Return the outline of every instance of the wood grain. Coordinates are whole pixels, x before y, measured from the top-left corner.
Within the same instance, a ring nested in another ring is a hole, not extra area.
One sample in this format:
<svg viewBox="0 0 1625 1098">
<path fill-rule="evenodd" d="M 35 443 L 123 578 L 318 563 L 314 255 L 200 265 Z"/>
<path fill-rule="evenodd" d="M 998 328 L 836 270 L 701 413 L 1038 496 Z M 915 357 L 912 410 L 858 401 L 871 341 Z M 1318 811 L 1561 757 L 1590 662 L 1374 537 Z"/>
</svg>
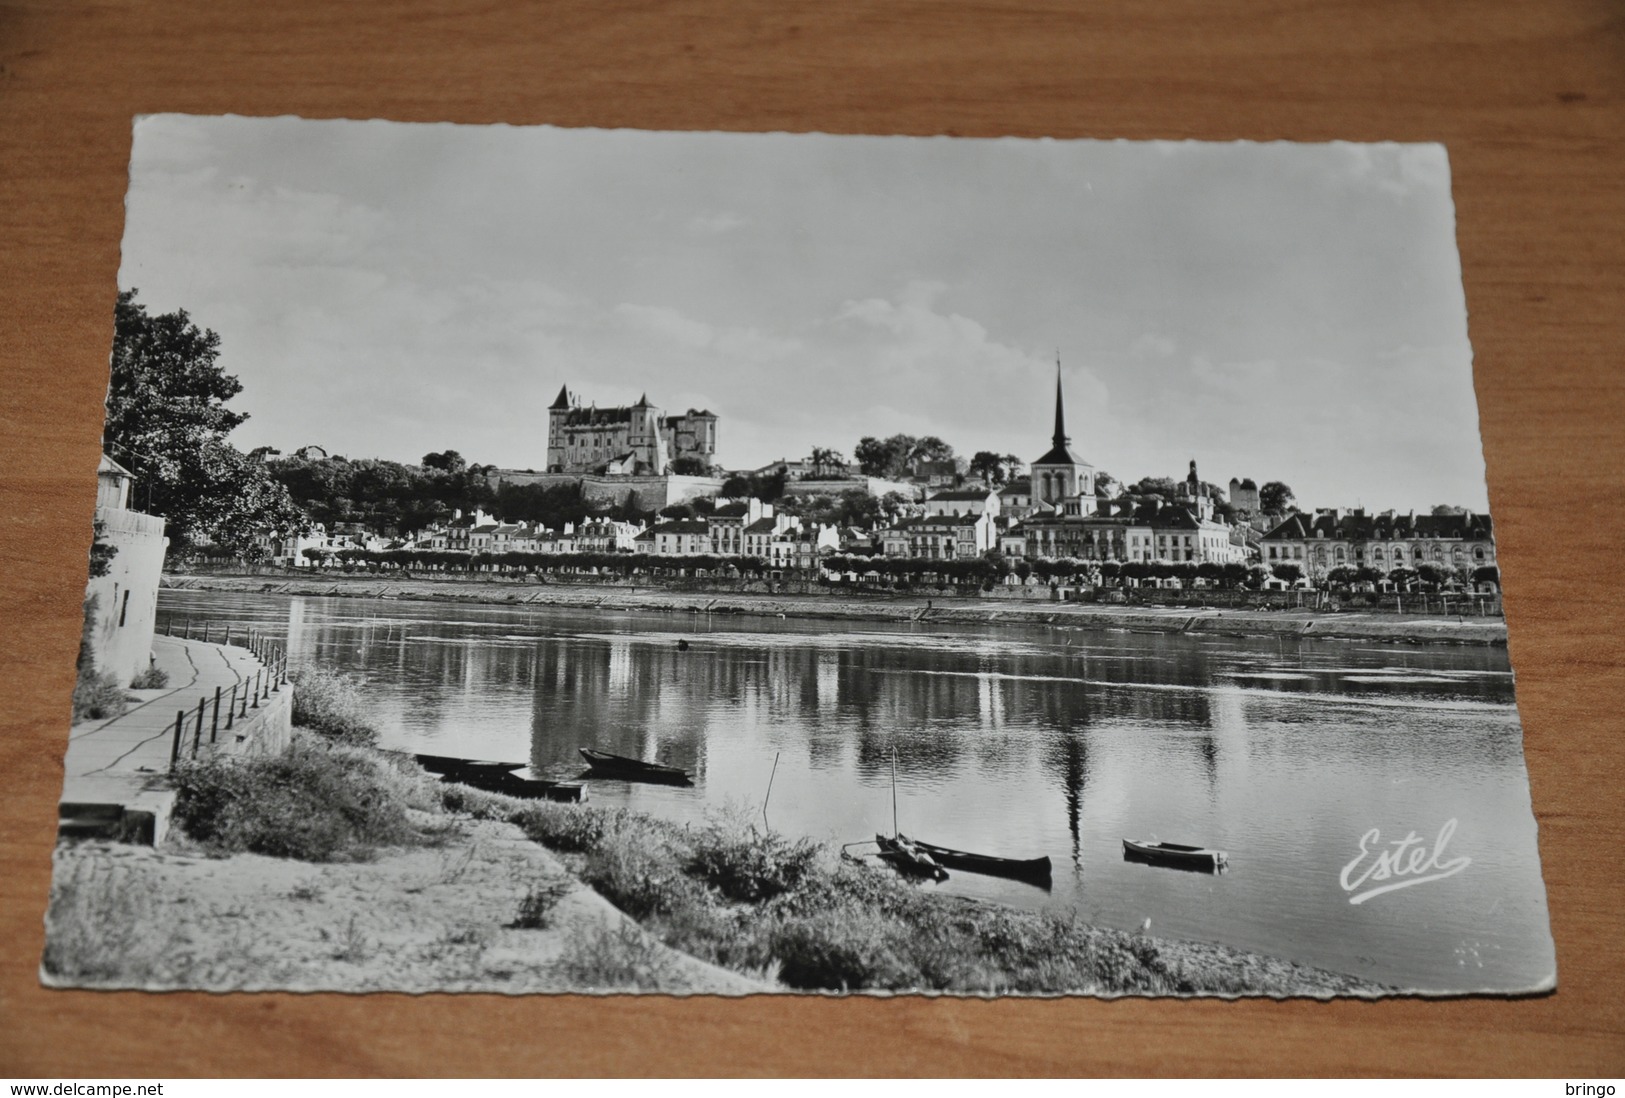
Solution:
<svg viewBox="0 0 1625 1098">
<path fill-rule="evenodd" d="M 1615 866 L 1591 854 L 1621 841 L 1622 673 L 1620 561 L 1625 509 L 1625 271 L 1625 8 L 1601 1 L 1161 0 L 1156 4 L 1031 2 L 607 3 L 579 0 L 507 7 L 464 1 L 253 4 L 38 1 L 0 5 L 0 370 L 4 370 L 0 614 L 0 771 L 7 779 L 0 843 L 0 1075 L 1155 1074 L 1622 1074 L 1625 1064 L 1625 987 Z M 1451 156 L 1485 448 L 1560 972 L 1557 994 L 1523 1001 L 1241 1002 L 562 998 L 47 993 L 36 979 L 110 340 L 131 116 L 153 110 L 665 128 L 930 134 L 1444 141 Z"/>
</svg>

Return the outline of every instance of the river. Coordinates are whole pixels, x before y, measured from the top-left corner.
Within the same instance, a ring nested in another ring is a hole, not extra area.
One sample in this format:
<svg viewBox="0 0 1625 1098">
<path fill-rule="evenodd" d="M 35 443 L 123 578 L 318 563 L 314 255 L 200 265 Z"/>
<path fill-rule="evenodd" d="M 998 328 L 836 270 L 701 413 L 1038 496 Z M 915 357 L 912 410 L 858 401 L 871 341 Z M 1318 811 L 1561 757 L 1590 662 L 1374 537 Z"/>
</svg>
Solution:
<svg viewBox="0 0 1625 1098">
<path fill-rule="evenodd" d="M 285 638 L 293 663 L 319 662 L 363 675 L 384 747 L 481 758 L 526 759 L 537 774 L 573 778 L 583 771 L 576 749 L 587 745 L 692 768 L 693 789 L 591 780 L 589 801 L 692 822 L 724 809 L 742 813 L 782 831 L 846 843 L 892 830 L 893 787 L 900 830 L 943 846 L 1020 857 L 1049 854 L 1056 869 L 1050 890 L 961 872 L 933 888 L 1033 909 L 1074 909 L 1091 922 L 1170 937 L 1215 941 L 1424 992 L 1525 991 L 1543 985 L 1555 967 L 1510 669 L 1505 648 L 1151 634 L 1092 628 L 849 622 L 282 596 L 165 590 L 159 615 L 231 623 Z M 1224 874 L 1186 872 L 1124 860 L 1123 837 L 1194 843 L 1230 852 Z M 1395 839 L 1432 852 L 1443 829 L 1447 839 L 1420 883 L 1351 902 L 1383 879 L 1357 880 Z"/>
</svg>

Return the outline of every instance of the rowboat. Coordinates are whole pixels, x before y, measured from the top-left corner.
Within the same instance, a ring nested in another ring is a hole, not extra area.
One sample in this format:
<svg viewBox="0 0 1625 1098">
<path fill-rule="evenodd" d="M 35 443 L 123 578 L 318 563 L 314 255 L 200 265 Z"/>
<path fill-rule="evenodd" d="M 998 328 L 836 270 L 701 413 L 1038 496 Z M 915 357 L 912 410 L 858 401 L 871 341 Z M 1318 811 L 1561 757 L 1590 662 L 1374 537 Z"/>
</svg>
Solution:
<svg viewBox="0 0 1625 1098">
<path fill-rule="evenodd" d="M 414 760 L 424 769 L 437 774 L 446 774 L 473 771 L 511 772 L 523 768 L 529 764 L 522 762 L 506 762 L 490 760 L 479 760 L 418 753 L 413 755 Z"/>
<path fill-rule="evenodd" d="M 1029 859 L 1015 859 L 954 850 L 918 840 L 907 840 L 942 866 L 978 874 L 1015 879 L 1048 886 L 1052 875 L 1051 860 L 1046 856 Z"/>
<path fill-rule="evenodd" d="M 1147 861 L 1170 866 L 1215 872 L 1227 866 L 1227 854 L 1223 851 L 1175 843 L 1123 839 L 1123 845 L 1126 859 Z"/>
<path fill-rule="evenodd" d="M 928 853 L 921 849 L 919 845 L 900 835 L 892 838 L 877 834 L 876 841 L 880 848 L 879 857 L 901 873 L 923 877 L 938 881 L 948 878 L 948 872 Z"/>
<path fill-rule="evenodd" d="M 602 774 L 630 780 L 676 784 L 692 784 L 691 772 L 682 768 L 630 758 L 592 749 L 580 748 L 579 752 L 592 770 Z"/>
<path fill-rule="evenodd" d="M 530 777 L 522 777 L 513 772 L 525 764 L 510 767 L 505 763 L 450 769 L 439 773 L 441 782 L 464 785 L 487 792 L 524 799 L 545 799 L 557 801 L 578 802 L 583 799 L 583 786 L 578 782 L 566 782 Z"/>
</svg>

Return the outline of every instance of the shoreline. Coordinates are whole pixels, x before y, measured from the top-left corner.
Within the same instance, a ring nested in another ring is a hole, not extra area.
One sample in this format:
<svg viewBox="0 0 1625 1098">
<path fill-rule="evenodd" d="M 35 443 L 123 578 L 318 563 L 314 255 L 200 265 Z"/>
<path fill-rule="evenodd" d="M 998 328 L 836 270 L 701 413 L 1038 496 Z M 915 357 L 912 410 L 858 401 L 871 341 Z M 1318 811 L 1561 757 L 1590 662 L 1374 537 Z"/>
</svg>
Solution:
<svg viewBox="0 0 1625 1098">
<path fill-rule="evenodd" d="M 375 748 L 339 748 L 374 761 L 382 788 L 405 789 L 426 841 L 378 848 L 369 858 L 317 862 L 245 852 L 223 854 L 181 835 L 150 849 L 91 840 L 57 846 L 43 983 L 51 987 L 159 990 L 549 994 L 649 993 L 735 997 L 762 994 L 945 995 L 951 997 L 1381 998 L 1407 993 L 1367 979 L 1212 942 L 1153 937 L 957 897 L 927 895 L 882 869 L 849 869 L 820 849 L 817 889 L 844 881 L 878 907 L 906 904 L 936 934 L 971 923 L 998 942 L 1027 936 L 1065 950 L 1042 963 L 1069 972 L 1048 986 L 1031 986 L 1033 962 L 990 952 L 986 983 L 889 983 L 878 970 L 873 981 L 844 989 L 794 977 L 795 949 L 776 944 L 765 956 L 715 936 L 719 927 L 773 927 L 794 916 L 796 903 L 727 900 L 671 869 L 658 885 L 672 903 L 643 913 L 594 882 L 606 850 L 590 843 L 548 841 L 547 834 L 602 834 L 608 848 L 634 840 L 638 848 L 688 840 L 689 832 L 647 817 L 580 805 L 543 805 L 443 783 Z M 820 924 L 822 945 L 849 959 L 887 955 L 866 915 Z M 551 880 L 560 896 L 551 916 L 537 925 L 518 921 L 528 889 Z M 692 932 L 720 908 L 731 908 L 707 935 Z M 750 842 L 772 851 L 775 840 L 752 833 Z M 637 830 L 616 840 L 613 828 L 630 823 Z"/>
<path fill-rule="evenodd" d="M 1033 600 L 976 599 L 960 596 L 864 595 L 683 591 L 663 587 L 599 583 L 583 584 L 457 579 L 394 579 L 346 574 L 311 576 L 195 575 L 164 573 L 161 589 L 503 605 L 521 605 L 614 611 L 686 612 L 807 619 L 1038 626 L 1202 635 L 1374 641 L 1384 643 L 1436 643 L 1505 648 L 1508 639 L 1504 618 L 1453 619 L 1436 616 L 1293 609 L 1251 610 L 1211 607 L 1158 607 Z"/>
</svg>

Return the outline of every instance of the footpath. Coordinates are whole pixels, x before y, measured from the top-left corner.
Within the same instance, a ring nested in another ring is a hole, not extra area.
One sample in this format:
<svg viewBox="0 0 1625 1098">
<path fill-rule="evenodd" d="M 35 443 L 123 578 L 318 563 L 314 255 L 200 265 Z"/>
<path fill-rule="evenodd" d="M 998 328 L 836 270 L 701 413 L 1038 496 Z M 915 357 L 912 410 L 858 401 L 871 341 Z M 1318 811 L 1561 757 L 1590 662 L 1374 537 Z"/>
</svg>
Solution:
<svg viewBox="0 0 1625 1098">
<path fill-rule="evenodd" d="M 157 635 L 153 639 L 154 665 L 169 677 L 162 689 L 126 691 L 134 700 L 122 716 L 76 724 L 70 733 L 59 813 L 61 834 L 79 837 L 100 836 L 149 843 L 162 842 L 174 797 L 167 778 L 173 762 L 220 752 L 263 753 L 282 749 L 290 736 L 293 688 L 281 679 L 279 662 L 266 650 L 264 660 L 249 648 Z"/>
</svg>

